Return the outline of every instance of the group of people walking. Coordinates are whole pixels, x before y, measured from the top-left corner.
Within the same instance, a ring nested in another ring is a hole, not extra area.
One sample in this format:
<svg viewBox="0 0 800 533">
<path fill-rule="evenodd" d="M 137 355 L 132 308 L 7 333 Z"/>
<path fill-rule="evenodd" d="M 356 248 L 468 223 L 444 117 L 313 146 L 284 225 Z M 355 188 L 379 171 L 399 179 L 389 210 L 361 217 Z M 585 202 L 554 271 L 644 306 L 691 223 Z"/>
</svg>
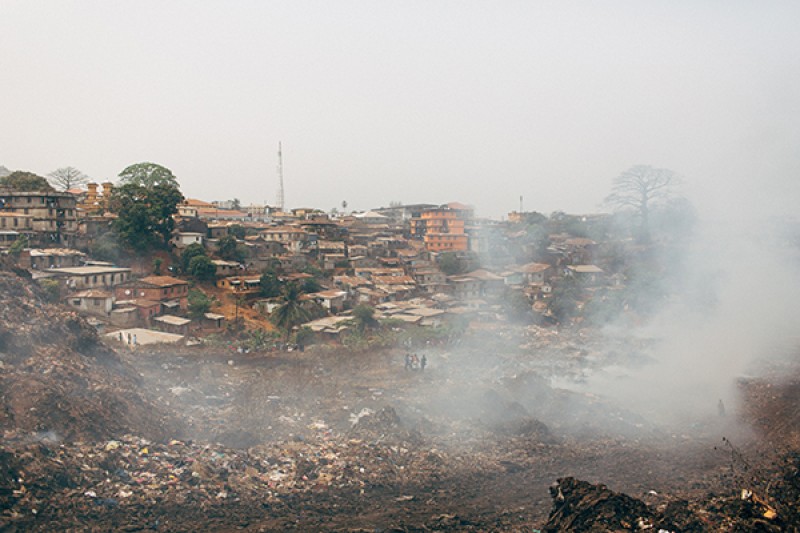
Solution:
<svg viewBox="0 0 800 533">
<path fill-rule="evenodd" d="M 417 370 L 424 371 L 427 364 L 427 359 L 424 353 L 420 359 L 416 354 L 408 353 L 408 351 L 405 355 L 405 370 Z"/>
</svg>

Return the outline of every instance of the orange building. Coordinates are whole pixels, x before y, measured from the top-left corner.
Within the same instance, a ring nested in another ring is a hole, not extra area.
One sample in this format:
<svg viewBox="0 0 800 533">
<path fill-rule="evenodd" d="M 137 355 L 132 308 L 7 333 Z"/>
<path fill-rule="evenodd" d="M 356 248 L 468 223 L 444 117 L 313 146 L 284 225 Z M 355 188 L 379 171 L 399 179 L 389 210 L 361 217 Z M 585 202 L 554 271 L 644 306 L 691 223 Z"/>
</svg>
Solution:
<svg viewBox="0 0 800 533">
<path fill-rule="evenodd" d="M 433 252 L 467 251 L 469 247 L 468 237 L 464 232 L 465 221 L 459 217 L 457 211 L 447 208 L 435 208 L 423 211 L 419 218 L 411 219 L 411 232 L 414 237 L 420 238 L 424 241 L 426 250 Z"/>
<path fill-rule="evenodd" d="M 87 191 L 82 191 L 83 199 L 78 201 L 77 207 L 84 210 L 88 213 L 101 213 L 109 210 L 109 204 L 113 189 L 113 184 L 110 182 L 105 182 L 99 185 L 96 183 L 92 182 L 87 184 Z M 101 186 L 101 190 L 97 189 Z"/>
</svg>

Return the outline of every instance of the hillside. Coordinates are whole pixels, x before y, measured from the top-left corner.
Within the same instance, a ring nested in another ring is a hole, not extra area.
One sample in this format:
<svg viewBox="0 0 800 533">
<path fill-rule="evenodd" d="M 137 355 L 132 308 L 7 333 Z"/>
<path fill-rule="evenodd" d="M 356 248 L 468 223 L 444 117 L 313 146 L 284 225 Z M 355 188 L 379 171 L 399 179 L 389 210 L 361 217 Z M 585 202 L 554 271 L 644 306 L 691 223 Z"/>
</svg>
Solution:
<svg viewBox="0 0 800 533">
<path fill-rule="evenodd" d="M 163 435 L 165 415 L 140 392 L 137 373 L 113 351 L 100 343 L 96 331 L 81 318 L 60 306 L 47 303 L 36 285 L 12 272 L 0 271 L 0 413 L 0 425 L 6 440 L 34 435 L 53 440 L 105 439 L 132 431 L 155 439 Z"/>
</svg>

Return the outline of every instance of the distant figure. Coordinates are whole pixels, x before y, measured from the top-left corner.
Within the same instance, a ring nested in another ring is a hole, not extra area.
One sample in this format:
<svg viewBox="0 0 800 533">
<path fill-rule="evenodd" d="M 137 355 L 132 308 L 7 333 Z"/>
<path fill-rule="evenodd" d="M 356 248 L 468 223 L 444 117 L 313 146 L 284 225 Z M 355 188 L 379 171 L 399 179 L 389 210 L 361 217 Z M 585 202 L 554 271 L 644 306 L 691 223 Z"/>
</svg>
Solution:
<svg viewBox="0 0 800 533">
<path fill-rule="evenodd" d="M 417 354 L 413 354 L 411 357 L 411 367 L 412 371 L 417 369 L 419 364 L 419 360 Z"/>
<path fill-rule="evenodd" d="M 424 353 L 420 361 L 420 367 L 421 371 L 424 371 L 427 364 L 427 359 L 425 354 Z"/>
<path fill-rule="evenodd" d="M 136 346 L 137 344 L 137 338 L 135 333 L 133 336 L 133 345 Z"/>
<path fill-rule="evenodd" d="M 127 333 L 127 342 L 129 346 L 131 343 L 131 334 L 129 333 Z"/>
<path fill-rule="evenodd" d="M 722 399 L 720 399 L 718 403 L 718 413 L 720 417 L 722 417 L 726 415 L 726 411 L 725 406 Z"/>
<path fill-rule="evenodd" d="M 407 352 L 405 355 L 405 364 L 404 369 L 407 371 L 411 369 L 411 354 Z"/>
<path fill-rule="evenodd" d="M 119 333 L 119 342 L 121 343 L 125 342 L 123 340 L 123 335 L 121 331 Z"/>
</svg>

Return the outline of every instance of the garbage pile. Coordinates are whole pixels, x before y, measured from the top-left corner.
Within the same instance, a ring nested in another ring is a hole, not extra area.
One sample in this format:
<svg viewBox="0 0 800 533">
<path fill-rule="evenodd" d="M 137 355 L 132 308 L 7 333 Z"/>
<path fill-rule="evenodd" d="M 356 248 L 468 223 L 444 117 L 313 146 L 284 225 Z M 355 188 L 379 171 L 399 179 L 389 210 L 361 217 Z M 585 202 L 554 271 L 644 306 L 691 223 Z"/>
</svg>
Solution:
<svg viewBox="0 0 800 533">
<path fill-rule="evenodd" d="M 19 435 L 48 435 L 52 438 L 73 440 L 100 439 L 126 432 L 133 432 L 153 438 L 164 437 L 163 427 L 177 427 L 139 391 L 137 373 L 111 350 L 100 344 L 95 330 L 76 314 L 61 307 L 47 303 L 36 286 L 13 273 L 0 271 L 0 428 L 6 439 Z"/>
<path fill-rule="evenodd" d="M 639 499 L 613 491 L 601 484 L 593 484 L 570 477 L 558 480 L 550 489 L 553 505 L 549 518 L 542 531 L 549 533 L 601 531 L 655 531 L 664 532 L 747 531 L 778 532 L 783 531 L 797 531 L 800 524 L 798 489 L 799 485 L 797 457 L 792 465 L 787 465 L 783 479 L 776 482 L 764 498 L 747 489 L 742 489 L 739 494 L 711 496 L 708 500 L 692 501 L 677 499 L 649 505 Z"/>
<path fill-rule="evenodd" d="M 235 450 L 216 445 L 171 440 L 160 443 L 129 435 L 96 443 L 60 444 L 45 440 L 26 445 L 18 440 L 0 448 L 0 528 L 12 524 L 22 526 L 51 525 L 91 517 L 95 522 L 104 518 L 96 512 L 112 510 L 125 515 L 127 523 L 147 523 L 154 507 L 197 506 L 208 509 L 234 502 L 244 502 L 256 506 L 281 505 L 289 496 L 306 493 L 321 494 L 331 491 L 363 491 L 364 487 L 397 486 L 415 482 L 415 473 L 425 471 L 427 476 L 438 476 L 444 468 L 436 452 L 383 444 L 372 441 L 334 436 L 323 422 L 316 424 L 317 437 L 307 440 L 274 442 L 246 450 Z"/>
</svg>

